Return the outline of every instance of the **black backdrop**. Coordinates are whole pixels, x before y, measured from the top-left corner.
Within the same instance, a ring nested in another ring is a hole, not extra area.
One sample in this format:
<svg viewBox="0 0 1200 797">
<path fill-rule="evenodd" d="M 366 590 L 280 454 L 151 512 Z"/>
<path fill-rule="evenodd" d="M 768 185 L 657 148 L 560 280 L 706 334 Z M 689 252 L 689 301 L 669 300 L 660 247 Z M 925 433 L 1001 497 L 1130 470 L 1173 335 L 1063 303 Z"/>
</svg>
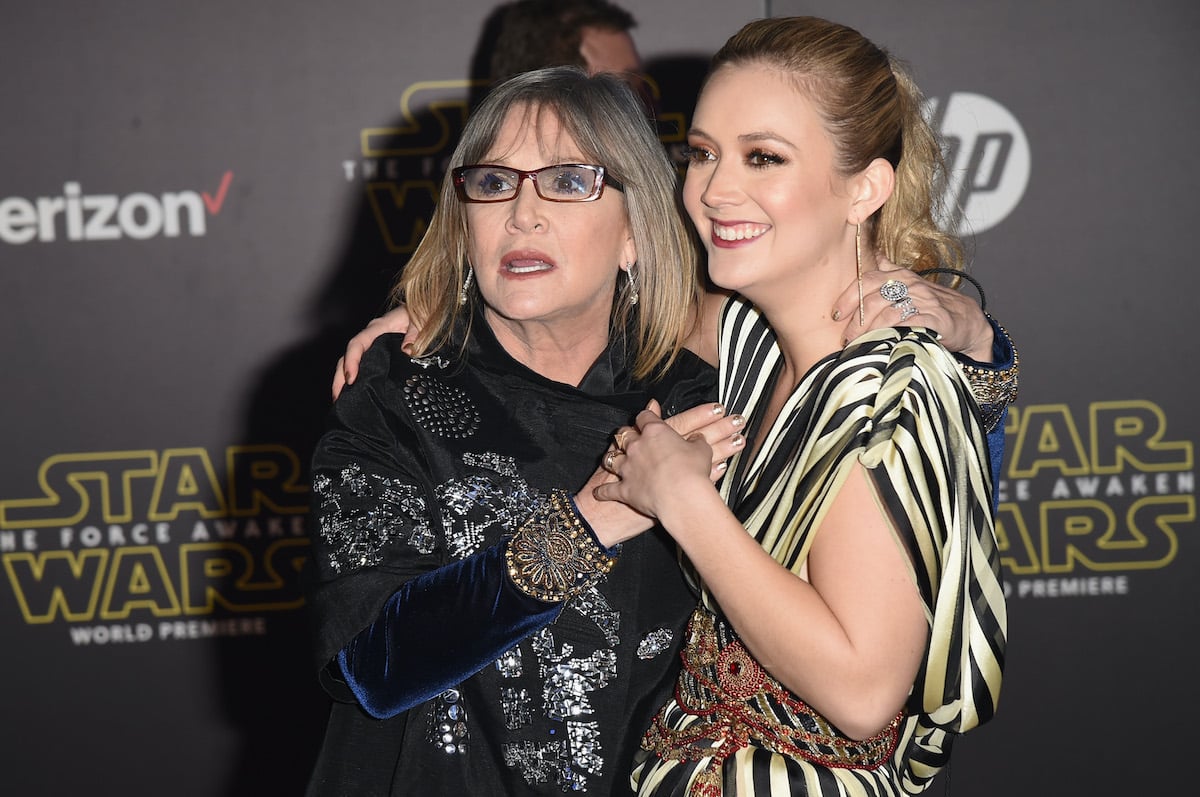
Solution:
<svg viewBox="0 0 1200 797">
<path fill-rule="evenodd" d="M 324 720 L 324 702 L 311 677 L 297 571 L 305 550 L 307 460 L 325 409 L 331 367 L 347 336 L 382 307 L 385 289 L 419 231 L 446 151 L 462 121 L 478 31 L 490 6 L 483 0 L 195 3 L 124 0 L 94 3 L 5 3 L 0 30 L 0 351 L 4 371 L 0 420 L 0 669 L 5 697 L 0 720 L 0 791 L 7 795 L 292 795 L 301 791 Z M 850 23 L 911 61 L 953 150 L 965 230 L 992 309 L 1011 330 L 1023 354 L 1022 396 L 1010 420 L 1000 525 L 1010 599 L 1011 648 L 1001 711 L 995 722 L 961 740 L 951 773 L 952 793 L 976 795 L 1181 792 L 1198 698 L 1191 646 L 1199 571 L 1193 459 L 1198 426 L 1191 407 L 1198 280 L 1189 228 L 1196 213 L 1199 7 L 1181 0 L 1063 2 L 776 2 L 629 2 L 639 21 L 635 37 L 661 89 L 665 121 L 686 121 L 702 60 L 743 21 L 766 14 L 813 13 Z"/>
</svg>

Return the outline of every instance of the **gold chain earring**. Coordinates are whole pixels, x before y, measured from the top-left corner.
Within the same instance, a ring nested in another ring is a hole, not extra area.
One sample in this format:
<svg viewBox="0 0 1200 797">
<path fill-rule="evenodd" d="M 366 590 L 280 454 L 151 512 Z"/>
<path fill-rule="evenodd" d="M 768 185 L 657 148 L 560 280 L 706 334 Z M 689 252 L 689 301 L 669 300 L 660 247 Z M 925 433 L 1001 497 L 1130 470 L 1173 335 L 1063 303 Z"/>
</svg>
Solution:
<svg viewBox="0 0 1200 797">
<path fill-rule="evenodd" d="M 863 285 L 861 255 L 861 247 L 860 224 L 856 224 L 855 243 L 857 281 L 859 305 L 859 323 L 860 327 L 865 326 L 864 292 Z"/>
</svg>

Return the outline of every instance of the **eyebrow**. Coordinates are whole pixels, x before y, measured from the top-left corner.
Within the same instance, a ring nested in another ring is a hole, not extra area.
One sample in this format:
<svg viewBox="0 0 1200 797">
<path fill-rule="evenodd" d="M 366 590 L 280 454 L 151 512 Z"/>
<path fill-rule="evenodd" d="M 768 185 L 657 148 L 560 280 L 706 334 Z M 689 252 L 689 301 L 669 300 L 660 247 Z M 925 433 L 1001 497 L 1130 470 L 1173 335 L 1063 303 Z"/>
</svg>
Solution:
<svg viewBox="0 0 1200 797">
<path fill-rule="evenodd" d="M 581 155 L 579 156 L 565 158 L 559 155 L 546 162 L 541 168 L 552 166 L 568 164 L 586 164 L 590 162 Z M 507 168 L 520 168 L 508 161 L 509 155 L 499 156 L 500 157 L 491 158 L 485 157 L 479 161 L 479 165 L 492 165 Z"/>
<path fill-rule="evenodd" d="M 794 149 L 795 145 L 788 139 L 782 135 L 769 131 L 755 131 L 738 135 L 737 140 L 742 143 L 775 142 L 786 145 Z M 714 137 L 699 128 L 693 127 L 688 130 L 688 135 L 695 135 L 710 139 Z"/>
</svg>

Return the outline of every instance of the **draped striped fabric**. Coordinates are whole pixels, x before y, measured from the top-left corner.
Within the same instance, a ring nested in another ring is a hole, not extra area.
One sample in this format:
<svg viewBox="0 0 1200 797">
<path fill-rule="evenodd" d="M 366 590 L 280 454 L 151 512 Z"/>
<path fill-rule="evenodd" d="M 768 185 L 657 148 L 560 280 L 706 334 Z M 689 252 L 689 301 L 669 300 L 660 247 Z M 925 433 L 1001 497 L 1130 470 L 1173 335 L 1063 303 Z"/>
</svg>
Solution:
<svg viewBox="0 0 1200 797">
<path fill-rule="evenodd" d="M 721 397 L 729 411 L 745 414 L 754 433 L 766 435 L 752 461 L 744 453 L 733 460 L 722 484 L 722 496 L 746 528 L 778 563 L 799 574 L 826 508 L 856 462 L 865 466 L 913 565 L 912 576 L 925 605 L 931 628 L 928 650 L 910 694 L 899 744 L 890 762 L 873 770 L 828 768 L 749 745 L 724 762 L 724 795 L 898 795 L 919 793 L 946 763 L 954 736 L 990 719 L 997 705 L 1003 666 L 1007 621 L 991 512 L 991 488 L 984 434 L 970 390 L 953 359 L 925 329 L 888 329 L 869 333 L 814 366 L 791 396 L 771 429 L 762 430 L 757 418 L 764 411 L 781 357 L 770 328 L 750 304 L 736 298 L 727 302 L 721 318 Z M 683 795 L 708 761 L 684 762 L 651 757 L 635 774 L 640 794 Z M 662 714 L 668 727 L 683 729 L 698 721 L 672 700 Z M 719 616 L 715 600 L 702 589 L 702 605 Z"/>
</svg>

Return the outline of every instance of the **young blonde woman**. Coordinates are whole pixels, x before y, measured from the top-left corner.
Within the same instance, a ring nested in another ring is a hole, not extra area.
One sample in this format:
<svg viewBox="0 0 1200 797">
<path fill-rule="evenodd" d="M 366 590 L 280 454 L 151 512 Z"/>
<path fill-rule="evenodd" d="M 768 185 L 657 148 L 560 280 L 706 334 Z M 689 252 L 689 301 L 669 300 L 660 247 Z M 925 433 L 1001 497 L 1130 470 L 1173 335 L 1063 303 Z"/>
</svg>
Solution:
<svg viewBox="0 0 1200 797">
<path fill-rule="evenodd" d="M 911 273 L 959 265 L 961 247 L 932 222 L 941 151 L 923 118 L 918 90 L 888 55 L 852 29 L 812 17 L 754 21 L 732 37 L 715 57 L 690 128 L 684 202 L 706 248 L 711 281 L 734 294 L 720 312 L 720 397 L 730 411 L 747 417 L 748 445 L 734 456 L 718 489 L 709 479 L 712 452 L 702 439 L 680 436 L 649 410 L 617 434 L 604 464 L 619 479 L 596 490 L 599 498 L 621 501 L 658 520 L 679 545 L 699 585 L 702 600 L 689 625 L 675 697 L 659 712 L 643 742 L 646 758 L 634 775 L 640 795 L 900 795 L 920 792 L 946 763 L 954 737 L 991 718 L 998 702 L 1006 638 L 1006 614 L 991 512 L 992 490 L 983 424 L 963 373 L 897 279 L 878 289 L 906 325 L 863 334 L 846 344 L 838 299 L 856 290 L 881 254 Z"/>
</svg>

